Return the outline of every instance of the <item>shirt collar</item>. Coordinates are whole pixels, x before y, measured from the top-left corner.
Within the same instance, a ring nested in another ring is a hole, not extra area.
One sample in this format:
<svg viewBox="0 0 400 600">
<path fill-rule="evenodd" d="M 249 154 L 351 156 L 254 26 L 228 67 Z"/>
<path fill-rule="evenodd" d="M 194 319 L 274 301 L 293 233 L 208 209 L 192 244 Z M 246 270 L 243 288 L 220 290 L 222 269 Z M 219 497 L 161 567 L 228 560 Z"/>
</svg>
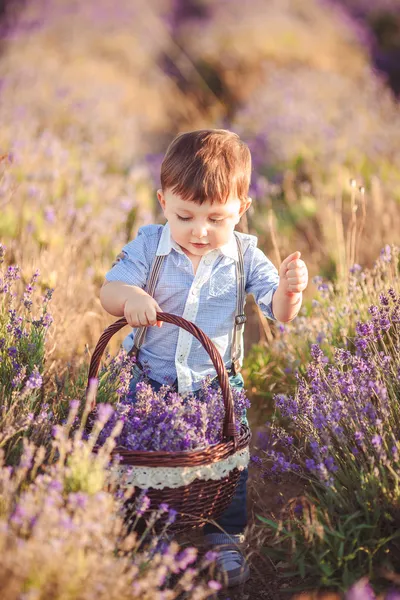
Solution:
<svg viewBox="0 0 400 600">
<path fill-rule="evenodd" d="M 159 255 L 168 255 L 171 251 L 172 248 L 181 254 L 185 254 L 184 253 L 178 244 L 173 240 L 168 222 L 164 226 L 158 246 L 156 254 Z M 238 262 L 238 252 L 236 240 L 234 233 L 230 240 L 223 246 L 218 249 L 219 251 L 227 257 L 232 259 Z"/>
<path fill-rule="evenodd" d="M 173 239 L 171 235 L 170 228 L 168 222 L 163 226 L 162 233 L 160 239 L 157 249 L 156 255 L 168 255 L 171 251 L 172 247 L 173 248 L 180 253 L 183 253 L 182 249 L 179 246 Z"/>
</svg>

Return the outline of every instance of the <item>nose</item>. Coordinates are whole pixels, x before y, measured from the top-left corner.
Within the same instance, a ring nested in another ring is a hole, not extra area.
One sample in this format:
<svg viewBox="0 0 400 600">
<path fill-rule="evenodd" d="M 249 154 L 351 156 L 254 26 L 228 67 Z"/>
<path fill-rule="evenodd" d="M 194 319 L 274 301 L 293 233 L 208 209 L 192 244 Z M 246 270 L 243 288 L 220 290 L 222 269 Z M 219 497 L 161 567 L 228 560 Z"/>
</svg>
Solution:
<svg viewBox="0 0 400 600">
<path fill-rule="evenodd" d="M 200 223 L 196 224 L 194 224 L 192 230 L 192 234 L 196 239 L 200 239 L 204 237 L 207 237 L 208 231 L 206 226 Z"/>
</svg>

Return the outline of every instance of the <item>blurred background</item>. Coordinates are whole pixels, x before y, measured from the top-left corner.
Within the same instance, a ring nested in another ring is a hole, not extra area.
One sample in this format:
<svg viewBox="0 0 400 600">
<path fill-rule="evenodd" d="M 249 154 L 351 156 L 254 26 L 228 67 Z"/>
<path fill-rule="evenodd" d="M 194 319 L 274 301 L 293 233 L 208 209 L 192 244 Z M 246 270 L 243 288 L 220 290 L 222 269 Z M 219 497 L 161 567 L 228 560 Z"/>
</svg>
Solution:
<svg viewBox="0 0 400 600">
<path fill-rule="evenodd" d="M 259 245 L 277 266 L 285 254 L 300 249 L 312 275 L 321 275 L 333 281 L 343 279 L 355 263 L 371 267 L 384 244 L 399 243 L 400 233 L 400 0 L 156 0 L 85 0 L 58 0 L 4 1 L 0 5 L 1 22 L 0 67 L 0 239 L 8 248 L 7 261 L 21 265 L 27 281 L 37 267 L 41 272 L 41 285 L 55 288 L 52 310 L 55 322 L 50 353 L 56 362 L 83 355 L 85 347 L 92 350 L 103 328 L 112 321 L 99 304 L 98 295 L 105 273 L 124 244 L 133 237 L 142 224 L 162 221 L 155 196 L 162 156 L 173 137 L 181 131 L 206 127 L 222 127 L 234 130 L 248 143 L 253 153 L 252 208 L 241 227 L 259 236 Z M 246 347 L 271 335 L 271 328 L 255 314 L 247 329 Z M 311 282 L 307 297 L 316 292 Z"/>
</svg>

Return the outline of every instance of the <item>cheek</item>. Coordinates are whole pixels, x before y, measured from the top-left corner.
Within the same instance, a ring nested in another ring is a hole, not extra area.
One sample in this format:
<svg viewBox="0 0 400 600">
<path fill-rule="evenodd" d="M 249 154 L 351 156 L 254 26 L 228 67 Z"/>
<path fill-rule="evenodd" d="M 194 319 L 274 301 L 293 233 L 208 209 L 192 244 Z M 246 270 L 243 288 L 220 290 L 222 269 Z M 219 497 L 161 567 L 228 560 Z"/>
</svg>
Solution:
<svg viewBox="0 0 400 600">
<path fill-rule="evenodd" d="M 218 229 L 218 233 L 220 236 L 229 237 L 232 235 L 235 225 L 236 224 L 232 221 L 226 223 Z"/>
</svg>

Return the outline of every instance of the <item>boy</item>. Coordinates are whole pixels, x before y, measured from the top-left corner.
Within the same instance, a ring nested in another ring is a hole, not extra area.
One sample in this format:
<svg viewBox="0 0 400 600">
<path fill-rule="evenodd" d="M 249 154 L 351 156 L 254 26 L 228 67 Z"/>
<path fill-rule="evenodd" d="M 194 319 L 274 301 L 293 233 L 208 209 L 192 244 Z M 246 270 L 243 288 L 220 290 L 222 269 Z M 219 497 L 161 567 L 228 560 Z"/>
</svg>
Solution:
<svg viewBox="0 0 400 600">
<path fill-rule="evenodd" d="M 215 371 L 207 353 L 193 336 L 177 326 L 156 321 L 156 311 L 177 314 L 195 323 L 213 340 L 224 360 L 232 386 L 243 387 L 243 379 L 237 368 L 242 363 L 242 351 L 232 365 L 232 345 L 237 293 L 236 265 L 240 255 L 233 229 L 252 203 L 248 195 L 251 172 L 251 155 L 248 147 L 236 134 L 229 131 L 210 129 L 179 134 L 169 145 L 161 167 L 161 186 L 157 196 L 167 221 L 166 225 L 148 225 L 140 229 L 137 238 L 124 247 L 119 260 L 107 274 L 100 295 L 101 304 L 111 315 L 124 317 L 133 328 L 147 326 L 146 337 L 140 348 L 140 362 L 146 365 L 150 382 L 158 390 L 164 382 L 175 385 L 179 393 L 196 392 L 207 375 L 216 376 Z M 308 279 L 307 268 L 297 251 L 282 261 L 279 272 L 257 246 L 257 237 L 237 233 L 241 243 L 246 293 L 252 293 L 266 317 L 284 322 L 291 321 L 297 314 L 302 304 L 302 291 L 306 288 Z M 234 497 L 230 505 L 217 521 L 219 528 L 209 524 L 205 525 L 206 543 L 219 549 L 218 566 L 226 575 L 228 586 L 244 582 L 249 578 L 249 568 L 237 545 L 245 539 L 243 533 L 247 523 L 246 510 L 246 491 L 247 469 L 242 474 Z M 164 257 L 152 298 L 144 289 L 155 254 Z M 141 374 L 140 368 L 135 364 L 132 391 Z M 124 348 L 132 349 L 134 331 L 124 341 Z"/>
</svg>

